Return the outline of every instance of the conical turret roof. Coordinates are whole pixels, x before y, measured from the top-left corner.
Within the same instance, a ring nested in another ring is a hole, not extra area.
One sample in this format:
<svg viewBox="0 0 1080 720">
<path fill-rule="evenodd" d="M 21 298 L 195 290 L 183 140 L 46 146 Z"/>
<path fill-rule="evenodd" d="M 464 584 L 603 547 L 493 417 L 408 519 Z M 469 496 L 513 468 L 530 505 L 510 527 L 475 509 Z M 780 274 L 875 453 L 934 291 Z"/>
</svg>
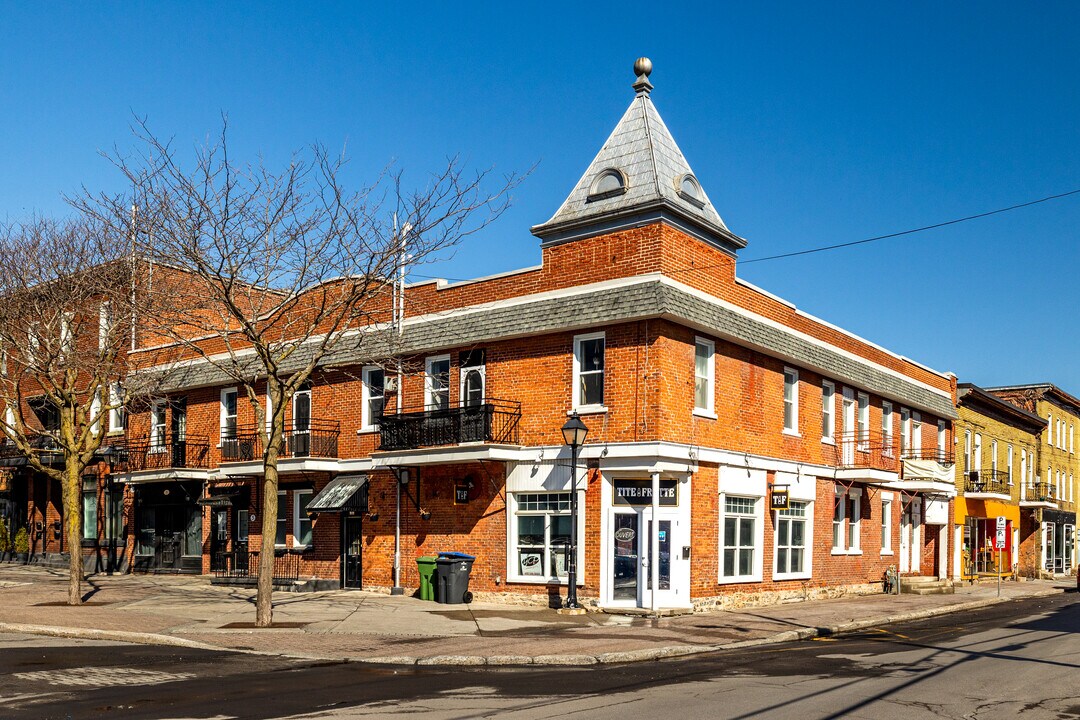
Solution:
<svg viewBox="0 0 1080 720">
<path fill-rule="evenodd" d="M 732 252 L 746 245 L 745 241 L 730 232 L 713 206 L 650 98 L 652 86 L 647 78 L 652 64 L 642 57 L 634 66 L 639 78 L 634 84 L 637 93 L 627 110 L 570 194 L 550 220 L 533 228 L 532 232 L 549 244 L 616 230 L 628 224 L 638 224 L 651 218 L 668 220 L 692 230 L 693 234 Z"/>
</svg>

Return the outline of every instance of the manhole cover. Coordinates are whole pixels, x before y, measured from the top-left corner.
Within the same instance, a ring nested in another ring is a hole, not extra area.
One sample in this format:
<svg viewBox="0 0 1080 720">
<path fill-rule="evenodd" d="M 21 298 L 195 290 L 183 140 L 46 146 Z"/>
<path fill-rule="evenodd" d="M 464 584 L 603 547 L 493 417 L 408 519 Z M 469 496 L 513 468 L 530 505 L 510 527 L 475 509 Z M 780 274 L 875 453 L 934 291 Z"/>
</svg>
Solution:
<svg viewBox="0 0 1080 720">
<path fill-rule="evenodd" d="M 153 685 L 189 679 L 195 677 L 195 673 L 185 672 L 167 672 L 134 668 L 112 667 L 79 667 L 74 668 L 16 673 L 12 676 L 25 681 L 46 683 L 55 686 L 105 687 L 135 685 Z"/>
</svg>

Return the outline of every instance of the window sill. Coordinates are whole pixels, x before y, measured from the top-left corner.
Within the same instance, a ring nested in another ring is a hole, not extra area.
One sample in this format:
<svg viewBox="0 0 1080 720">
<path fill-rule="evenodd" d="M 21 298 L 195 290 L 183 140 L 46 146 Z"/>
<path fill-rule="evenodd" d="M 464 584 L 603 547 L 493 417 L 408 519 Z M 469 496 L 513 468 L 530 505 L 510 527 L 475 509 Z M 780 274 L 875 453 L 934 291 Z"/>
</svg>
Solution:
<svg viewBox="0 0 1080 720">
<path fill-rule="evenodd" d="M 863 554 L 863 550 L 859 549 L 835 548 L 835 547 L 831 550 L 830 554 L 834 556 L 858 556 Z"/>
<path fill-rule="evenodd" d="M 708 419 L 717 420 L 719 419 L 717 414 L 712 411 L 696 408 L 692 411 L 694 416 Z"/>
<path fill-rule="evenodd" d="M 362 427 L 356 431 L 357 435 L 374 433 L 378 433 L 380 430 L 380 426 L 369 426 L 365 427 Z"/>
<path fill-rule="evenodd" d="M 506 581 L 507 584 L 514 583 L 519 584 L 542 585 L 556 585 L 564 587 L 568 585 L 568 579 L 564 578 L 547 578 L 539 576 L 507 576 Z M 578 588 L 584 586 L 584 578 L 578 578 L 577 583 Z"/>
<path fill-rule="evenodd" d="M 803 436 L 798 431 L 785 428 L 782 430 L 782 434 L 793 437 L 801 438 Z"/>
<path fill-rule="evenodd" d="M 802 573 L 774 573 L 772 577 L 773 581 L 807 580 L 812 579 L 812 573 L 800 572 Z"/>
<path fill-rule="evenodd" d="M 835 439 L 830 437 L 822 436 L 821 442 L 828 445 L 835 446 Z"/>
<path fill-rule="evenodd" d="M 724 585 L 761 582 L 763 581 L 762 575 L 753 575 L 751 576 L 727 577 L 720 578 L 717 582 L 718 585 Z"/>
<path fill-rule="evenodd" d="M 881 556 L 893 556 L 894 552 L 891 550 L 883 550 L 879 552 Z"/>
<path fill-rule="evenodd" d="M 580 415 L 603 414 L 608 413 L 608 408 L 604 406 L 588 405 L 590 406 L 582 406 L 576 407 L 572 410 L 567 412 L 567 417 L 575 413 L 575 412 Z"/>
</svg>

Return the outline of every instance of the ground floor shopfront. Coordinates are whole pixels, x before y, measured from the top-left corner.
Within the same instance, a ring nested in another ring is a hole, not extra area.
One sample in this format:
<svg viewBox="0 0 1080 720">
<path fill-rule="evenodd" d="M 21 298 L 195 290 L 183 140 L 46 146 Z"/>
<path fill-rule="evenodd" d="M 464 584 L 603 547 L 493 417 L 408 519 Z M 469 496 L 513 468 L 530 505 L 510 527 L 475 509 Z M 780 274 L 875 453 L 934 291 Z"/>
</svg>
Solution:
<svg viewBox="0 0 1080 720">
<path fill-rule="evenodd" d="M 1076 566 L 1076 513 L 1047 509 L 1042 511 L 1042 565 L 1046 572 L 1053 574 L 1072 574 Z"/>
<path fill-rule="evenodd" d="M 955 523 L 958 537 L 956 563 L 958 570 L 958 577 L 969 580 L 987 576 L 1010 576 L 1019 571 L 1021 549 L 1023 540 L 1021 517 L 1021 509 L 1016 503 L 1002 499 L 972 498 L 962 496 L 955 499 Z M 1004 548 L 998 549 L 996 545 L 998 517 L 1004 520 L 1005 538 Z"/>
</svg>

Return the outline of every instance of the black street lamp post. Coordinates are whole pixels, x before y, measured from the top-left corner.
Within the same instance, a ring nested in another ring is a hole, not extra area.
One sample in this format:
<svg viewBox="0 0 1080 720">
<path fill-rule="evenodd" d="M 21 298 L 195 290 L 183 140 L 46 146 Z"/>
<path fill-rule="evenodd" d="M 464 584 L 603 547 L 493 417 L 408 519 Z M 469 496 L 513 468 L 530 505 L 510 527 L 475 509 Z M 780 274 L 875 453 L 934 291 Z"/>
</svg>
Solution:
<svg viewBox="0 0 1080 720">
<path fill-rule="evenodd" d="M 576 583 L 577 579 L 577 539 L 578 535 L 577 526 L 578 517 L 577 506 L 577 478 L 576 478 L 578 450 L 584 442 L 588 433 L 588 429 L 575 410 L 561 429 L 566 444 L 570 446 L 571 452 L 570 478 L 571 492 L 570 496 L 571 524 L 567 566 L 568 570 L 568 587 L 566 607 L 571 609 L 579 608 L 577 597 Z"/>
</svg>

